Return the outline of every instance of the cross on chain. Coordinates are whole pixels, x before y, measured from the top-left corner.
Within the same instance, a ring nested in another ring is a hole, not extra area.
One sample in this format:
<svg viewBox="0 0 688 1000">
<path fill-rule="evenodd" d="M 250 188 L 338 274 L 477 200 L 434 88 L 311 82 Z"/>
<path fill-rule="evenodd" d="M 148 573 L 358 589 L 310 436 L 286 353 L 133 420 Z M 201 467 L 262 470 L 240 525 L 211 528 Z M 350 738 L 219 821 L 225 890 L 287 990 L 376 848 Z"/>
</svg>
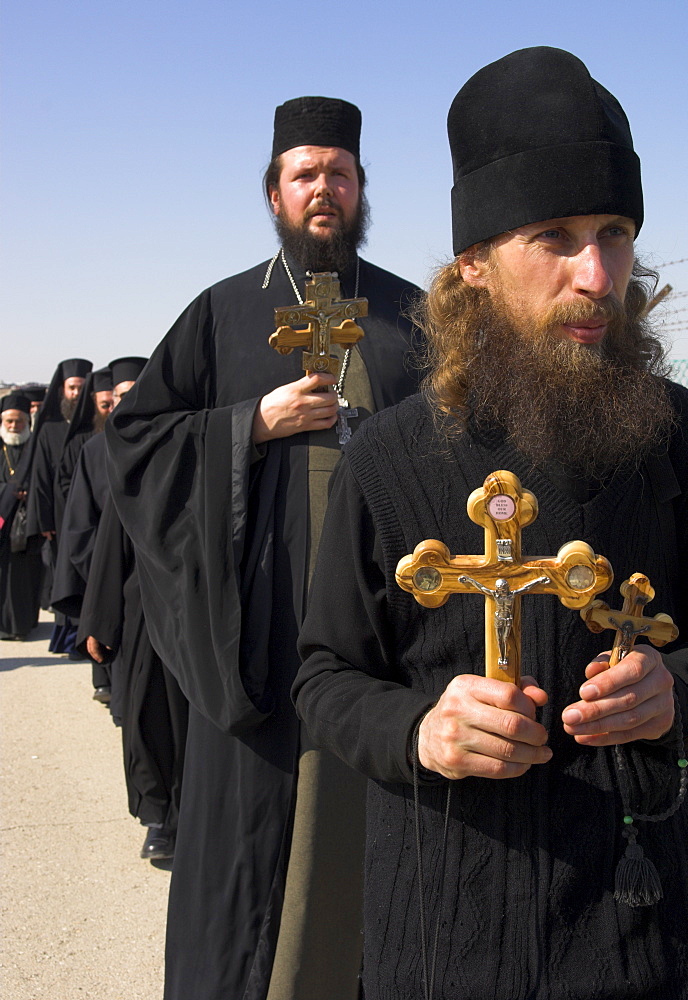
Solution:
<svg viewBox="0 0 688 1000">
<path fill-rule="evenodd" d="M 669 615 L 660 612 L 650 619 L 644 617 L 644 608 L 656 596 L 648 577 L 640 573 L 635 573 L 620 585 L 620 591 L 624 599 L 622 611 L 612 611 L 606 603 L 597 599 L 579 613 L 590 630 L 596 633 L 615 628 L 616 632 L 609 662 L 610 667 L 615 665 L 630 652 L 638 636 L 643 635 L 658 647 L 674 640 L 678 637 L 678 629 Z"/>
<path fill-rule="evenodd" d="M 396 571 L 397 583 L 421 604 L 430 608 L 442 607 L 452 593 L 483 594 L 485 599 L 485 672 L 488 677 L 519 683 L 520 675 L 521 647 L 521 594 L 555 594 L 567 608 L 582 609 L 597 594 L 607 589 L 613 580 L 613 571 L 608 561 L 583 541 L 571 541 L 562 546 L 555 557 L 536 557 L 523 561 L 521 551 L 521 531 L 537 518 L 538 506 L 535 496 L 522 488 L 518 477 L 503 469 L 487 476 L 482 487 L 473 491 L 466 502 L 470 520 L 484 528 L 485 550 L 483 555 L 452 555 L 444 542 L 432 539 L 420 542 L 411 554 L 400 559 Z"/>
<path fill-rule="evenodd" d="M 303 368 L 307 373 L 320 372 L 338 376 L 340 363 L 338 359 L 330 354 L 330 345 L 334 343 L 351 346 L 358 342 L 364 335 L 364 331 L 353 321 L 353 317 L 366 317 L 368 312 L 368 302 L 366 298 L 341 300 L 340 282 L 335 273 L 324 272 L 314 274 L 306 284 L 305 300 L 301 305 L 274 308 L 276 330 L 269 338 L 269 345 L 284 355 L 290 354 L 296 346 L 309 348 L 303 353 Z M 305 324 L 305 329 L 295 329 Z"/>
</svg>

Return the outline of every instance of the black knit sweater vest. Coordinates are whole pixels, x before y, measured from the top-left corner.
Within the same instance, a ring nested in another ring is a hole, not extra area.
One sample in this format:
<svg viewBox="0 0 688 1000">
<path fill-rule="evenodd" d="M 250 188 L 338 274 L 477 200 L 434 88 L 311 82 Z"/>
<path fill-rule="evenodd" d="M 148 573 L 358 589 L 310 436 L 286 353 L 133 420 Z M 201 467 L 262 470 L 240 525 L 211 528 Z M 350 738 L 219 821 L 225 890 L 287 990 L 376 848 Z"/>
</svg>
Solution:
<svg viewBox="0 0 688 1000">
<path fill-rule="evenodd" d="M 613 900 L 614 868 L 623 849 L 621 807 L 610 750 L 581 747 L 562 730 L 561 711 L 577 697 L 587 663 L 611 643 L 587 630 L 578 613 L 565 608 L 553 595 L 526 595 L 522 604 L 522 669 L 534 676 L 551 697 L 540 717 L 550 735 L 553 759 L 517 779 L 498 781 L 471 778 L 454 783 L 445 878 L 439 885 L 445 781 L 421 788 L 422 837 L 425 862 L 424 898 L 430 928 L 440 921 L 435 1000 L 687 1000 L 688 819 L 684 809 L 671 820 L 642 830 L 644 847 L 657 866 L 664 886 L 665 898 L 656 906 L 633 910 Z M 633 572 L 647 572 L 657 593 L 653 607 L 680 618 L 686 601 L 676 572 L 688 549 L 688 526 L 676 516 L 687 496 L 685 443 L 638 470 L 621 471 L 587 503 L 577 503 L 535 470 L 497 433 L 479 434 L 472 428 L 449 440 L 436 429 L 428 404 L 418 395 L 368 421 L 347 450 L 347 459 L 370 511 L 384 554 L 388 602 L 399 682 L 438 697 L 454 674 L 484 672 L 484 601 L 481 595 L 453 596 L 442 609 L 424 609 L 397 587 L 393 576 L 398 559 L 428 537 L 445 541 L 453 555 L 483 553 L 483 531 L 466 516 L 466 498 L 495 469 L 511 470 L 539 500 L 539 517 L 523 534 L 523 558 L 554 555 L 567 540 L 582 539 L 613 562 L 616 583 L 604 598 L 619 607 L 618 584 Z M 375 782 L 369 796 L 364 981 L 366 1000 L 419 1000 L 423 997 L 412 788 Z M 637 809 L 657 811 L 676 794 L 676 749 L 665 742 L 633 745 L 627 752 Z"/>
</svg>

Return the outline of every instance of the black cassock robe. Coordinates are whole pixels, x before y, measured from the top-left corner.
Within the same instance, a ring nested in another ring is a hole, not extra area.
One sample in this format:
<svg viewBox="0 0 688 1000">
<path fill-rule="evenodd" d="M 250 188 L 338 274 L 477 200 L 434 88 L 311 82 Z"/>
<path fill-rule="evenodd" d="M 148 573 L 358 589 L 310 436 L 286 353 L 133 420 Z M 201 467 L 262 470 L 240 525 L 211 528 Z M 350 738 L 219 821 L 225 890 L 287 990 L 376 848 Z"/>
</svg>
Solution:
<svg viewBox="0 0 688 1000">
<path fill-rule="evenodd" d="M 296 637 L 304 613 L 309 555 L 308 496 L 309 438 L 317 443 L 318 435 L 299 434 L 269 442 L 259 458 L 251 441 L 252 418 L 261 395 L 303 376 L 300 349 L 286 358 L 268 347 L 267 338 L 274 329 L 274 307 L 294 304 L 296 295 L 280 261 L 263 289 L 267 262 L 208 289 L 188 307 L 155 352 L 145 371 L 107 424 L 114 498 L 123 522 L 135 545 L 145 613 L 154 646 L 176 675 L 191 703 L 183 801 L 170 897 L 165 995 L 167 1000 L 264 998 L 269 982 L 279 925 L 290 837 L 299 730 L 288 692 L 297 668 Z M 359 294 L 370 302 L 360 349 L 377 410 L 413 392 L 417 381 L 407 359 L 412 340 L 411 325 L 399 316 L 414 286 L 361 260 Z M 354 274 L 342 275 L 342 295 L 354 296 Z M 298 287 L 303 293 L 306 277 L 301 268 L 291 266 Z"/>
<path fill-rule="evenodd" d="M 188 715 L 188 704 L 175 679 L 165 668 L 149 640 L 143 612 L 133 546 L 123 529 L 111 499 L 107 497 L 98 527 L 87 586 L 83 597 L 76 645 L 82 649 L 89 634 L 113 650 L 111 713 L 122 729 L 124 767 L 130 813 L 144 824 L 176 828 L 179 806 Z"/>
<path fill-rule="evenodd" d="M 13 636 L 24 636 L 37 624 L 42 576 L 41 541 L 35 538 L 28 539 L 25 551 L 11 552 L 10 533 L 13 519 L 18 506 L 16 491 L 26 488 L 30 464 L 31 440 L 22 445 L 14 446 L 0 444 L 0 517 L 2 521 L 0 535 L 0 632 Z"/>
<path fill-rule="evenodd" d="M 43 532 L 56 530 L 54 486 L 55 474 L 69 426 L 68 422 L 61 418 L 45 419 L 34 432 L 37 436 L 29 490 L 27 501 L 27 532 L 29 536 L 42 536 Z M 57 552 L 57 540 L 55 536 L 51 539 L 45 539 L 42 544 L 42 551 L 44 566 L 44 579 L 41 606 L 47 610 L 50 606 L 50 598 Z"/>
<path fill-rule="evenodd" d="M 98 525 L 109 491 L 106 462 L 106 444 L 104 435 L 100 433 L 80 445 L 63 515 L 60 539 L 52 593 L 52 603 L 56 610 L 68 616 L 75 621 L 79 618 L 83 596 L 88 578 Z"/>
</svg>

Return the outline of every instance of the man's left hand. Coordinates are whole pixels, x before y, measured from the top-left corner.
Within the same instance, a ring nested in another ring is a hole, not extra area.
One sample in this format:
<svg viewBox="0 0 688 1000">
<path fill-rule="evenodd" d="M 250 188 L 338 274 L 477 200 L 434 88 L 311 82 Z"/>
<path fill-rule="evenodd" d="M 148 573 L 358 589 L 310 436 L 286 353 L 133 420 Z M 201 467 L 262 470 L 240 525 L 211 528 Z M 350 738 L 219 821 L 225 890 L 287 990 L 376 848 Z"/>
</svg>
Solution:
<svg viewBox="0 0 688 1000">
<path fill-rule="evenodd" d="M 656 649 L 646 644 L 634 648 L 613 667 L 608 667 L 609 653 L 602 654 L 588 665 L 585 672 L 587 680 L 580 689 L 581 700 L 567 707 L 562 714 L 565 729 L 580 745 L 601 746 L 621 744 L 641 739 L 657 739 L 666 734 L 672 726 L 674 717 L 673 678 Z"/>
</svg>

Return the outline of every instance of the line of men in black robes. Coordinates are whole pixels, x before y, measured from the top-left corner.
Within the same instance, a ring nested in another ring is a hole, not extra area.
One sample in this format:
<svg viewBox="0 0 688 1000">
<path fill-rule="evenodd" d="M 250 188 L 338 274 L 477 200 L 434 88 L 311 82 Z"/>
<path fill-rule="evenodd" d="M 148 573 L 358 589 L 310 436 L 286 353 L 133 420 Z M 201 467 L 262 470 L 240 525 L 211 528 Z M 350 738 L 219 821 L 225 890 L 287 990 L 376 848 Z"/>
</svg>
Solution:
<svg viewBox="0 0 688 1000">
<path fill-rule="evenodd" d="M 186 728 L 187 702 L 151 647 L 141 609 L 133 550 L 113 510 L 108 514 L 109 489 L 103 428 L 111 409 L 130 390 L 145 364 L 145 358 L 121 358 L 96 371 L 87 359 L 69 359 L 58 364 L 31 434 L 29 398 L 17 392 L 3 399 L 0 527 L 0 627 L 3 638 L 23 640 L 37 623 L 39 606 L 55 611 L 56 620 L 49 651 L 92 661 L 94 699 L 109 705 L 115 723 L 122 728 L 125 781 L 130 812 L 148 829 L 141 856 L 153 860 L 173 856 Z"/>
</svg>

